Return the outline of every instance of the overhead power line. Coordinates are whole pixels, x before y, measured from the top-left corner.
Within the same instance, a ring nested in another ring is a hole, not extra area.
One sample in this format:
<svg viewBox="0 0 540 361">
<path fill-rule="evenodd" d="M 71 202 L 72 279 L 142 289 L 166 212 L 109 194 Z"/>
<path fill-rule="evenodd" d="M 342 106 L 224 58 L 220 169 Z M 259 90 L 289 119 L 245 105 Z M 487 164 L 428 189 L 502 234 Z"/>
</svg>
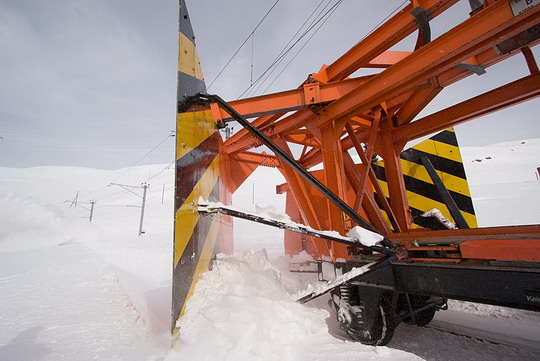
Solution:
<svg viewBox="0 0 540 361">
<path fill-rule="evenodd" d="M 340 2 L 338 3 L 337 3 L 335 7 L 334 7 L 328 11 L 328 15 L 320 24 L 307 40 L 302 46 L 289 61 L 282 69 L 270 84 L 266 87 L 262 93 L 266 93 L 270 87 L 274 84 L 283 73 L 290 65 L 302 51 L 308 44 L 311 40 L 317 33 L 320 29 L 329 19 L 332 14 L 336 11 L 338 7 L 341 2 Z M 277 69 L 277 66 L 274 68 Z"/>
<path fill-rule="evenodd" d="M 168 139 L 175 136 L 174 132 L 173 132 L 170 134 L 165 138 L 158 144 L 147 153 L 134 163 L 126 170 L 114 179 L 111 183 L 115 182 L 117 180 L 132 169 L 134 167 L 138 164 L 149 155 L 162 144 Z"/>
<path fill-rule="evenodd" d="M 246 94 L 254 95 L 254 94 L 262 85 L 268 79 L 271 74 L 292 50 L 296 45 L 300 43 L 302 39 L 308 35 L 312 30 L 316 28 L 315 32 L 310 36 L 302 48 L 309 42 L 322 26 L 316 27 L 321 22 L 325 23 L 338 7 L 342 4 L 343 0 L 338 0 L 323 14 L 330 4 L 330 0 L 324 7 L 310 24 L 306 30 L 295 40 L 294 39 L 299 32 L 298 30 L 288 43 L 293 45 L 287 46 L 286 44 L 286 50 L 282 50 L 268 68 L 238 97 L 241 98 Z M 305 23 L 299 29 L 300 31 L 313 15 L 320 6 L 321 2 L 312 14 L 308 18 Z M 256 88 L 252 87 L 258 84 Z M 286 67 L 291 63 L 289 62 Z"/>
<path fill-rule="evenodd" d="M 228 66 L 247 42 L 253 35 L 254 33 L 264 21 L 279 2 L 281 0 L 276 0 L 275 2 L 256 26 L 250 33 L 240 46 L 235 52 L 232 56 L 212 81 L 208 87 L 209 90 L 214 83 Z"/>
</svg>

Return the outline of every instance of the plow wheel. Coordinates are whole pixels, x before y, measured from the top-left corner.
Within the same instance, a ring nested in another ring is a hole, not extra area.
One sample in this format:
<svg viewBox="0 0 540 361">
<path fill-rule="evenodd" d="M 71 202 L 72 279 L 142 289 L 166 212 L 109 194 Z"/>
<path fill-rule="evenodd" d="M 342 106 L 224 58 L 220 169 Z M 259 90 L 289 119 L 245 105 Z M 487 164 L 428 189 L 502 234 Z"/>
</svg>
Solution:
<svg viewBox="0 0 540 361">
<path fill-rule="evenodd" d="M 340 327 L 346 332 L 351 339 L 366 345 L 379 346 L 387 345 L 393 336 L 394 331 L 400 322 L 400 317 L 395 311 L 390 300 L 392 299 L 392 293 L 388 294 L 378 289 L 367 287 L 348 285 L 343 285 L 333 293 L 333 298 L 337 313 L 337 319 L 340 323 Z"/>
<path fill-rule="evenodd" d="M 380 303 L 379 308 L 371 325 L 368 329 L 364 329 L 356 327 L 358 325 L 353 324 L 346 328 L 345 329 L 350 338 L 354 340 L 366 345 L 377 346 L 383 346 L 388 344 L 392 338 L 395 330 L 399 323 L 399 319 L 388 300 L 384 296 Z"/>
</svg>

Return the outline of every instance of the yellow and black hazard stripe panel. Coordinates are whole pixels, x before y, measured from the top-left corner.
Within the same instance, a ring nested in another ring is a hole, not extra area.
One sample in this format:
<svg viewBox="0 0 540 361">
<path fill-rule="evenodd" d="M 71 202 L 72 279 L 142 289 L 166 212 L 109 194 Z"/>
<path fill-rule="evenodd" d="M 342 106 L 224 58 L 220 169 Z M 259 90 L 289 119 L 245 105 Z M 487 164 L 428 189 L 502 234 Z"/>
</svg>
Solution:
<svg viewBox="0 0 540 361">
<path fill-rule="evenodd" d="M 474 228 L 478 226 L 462 159 L 454 130 L 449 128 L 418 144 L 404 151 L 400 156 L 411 216 L 415 227 L 429 228 L 435 230 L 445 228 L 441 223 L 429 217 L 421 217 L 424 213 L 436 207 L 449 221 L 453 219 L 441 196 L 422 163 L 421 158 L 426 157 L 430 160 L 437 173 L 470 227 Z M 388 198 L 388 191 L 383 161 L 371 164 L 385 193 Z"/>
<path fill-rule="evenodd" d="M 172 294 L 172 330 L 176 329 L 176 322 L 183 313 L 187 301 L 192 294 L 200 275 L 209 269 L 211 262 L 219 248 L 220 217 L 197 213 L 197 206 L 199 199 L 214 201 L 220 201 L 220 195 L 225 193 L 221 186 L 219 153 L 221 138 L 208 106 L 191 105 L 186 102 L 186 98 L 206 91 L 205 85 L 195 45 L 193 32 L 184 0 L 180 0 L 178 75 L 177 93 L 179 109 L 177 116 L 176 149 L 174 248 Z"/>
</svg>

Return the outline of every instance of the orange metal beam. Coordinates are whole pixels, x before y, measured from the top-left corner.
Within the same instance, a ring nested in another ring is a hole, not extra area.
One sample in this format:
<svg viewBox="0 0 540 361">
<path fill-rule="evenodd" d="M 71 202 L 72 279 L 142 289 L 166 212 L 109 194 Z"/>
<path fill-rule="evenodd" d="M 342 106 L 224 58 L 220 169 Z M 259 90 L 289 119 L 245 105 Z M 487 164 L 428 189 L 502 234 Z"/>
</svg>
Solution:
<svg viewBox="0 0 540 361">
<path fill-rule="evenodd" d="M 262 127 L 258 127 L 266 136 L 280 135 L 285 133 L 288 131 L 295 130 L 305 125 L 310 120 L 313 114 L 310 110 L 300 110 L 276 123 L 268 124 Z M 225 141 L 225 150 L 230 153 L 246 150 L 252 148 L 255 144 L 260 143 L 251 134 L 247 134 L 234 142 Z M 255 122 L 251 123 L 255 125 Z"/>
<path fill-rule="evenodd" d="M 376 115 L 374 122 L 371 128 L 370 133 L 367 150 L 364 152 L 359 143 L 350 124 L 347 123 L 345 126 L 347 133 L 348 133 L 359 156 L 362 152 L 365 159 L 371 159 L 373 154 L 379 128 L 379 123 L 381 115 L 381 111 L 379 110 Z M 369 168 L 368 163 L 364 163 L 365 167 L 363 169 L 360 174 L 359 185 L 358 184 L 359 189 L 363 189 L 367 182 L 369 172 Z M 355 202 L 355 207 L 361 204 L 362 200 L 363 192 L 357 198 Z"/>
<path fill-rule="evenodd" d="M 411 224 L 408 201 L 400 159 L 401 148 L 396 150 L 391 132 L 391 120 L 387 119 L 382 125 L 381 134 L 381 139 L 380 143 L 382 152 L 381 155 L 384 159 L 386 176 L 388 187 L 390 202 L 393 212 L 400 229 L 405 230 L 409 229 Z"/>
<path fill-rule="evenodd" d="M 351 186 L 355 191 L 357 199 L 361 199 L 361 205 L 367 216 L 369 221 L 383 234 L 387 234 L 391 232 L 390 228 L 374 198 L 372 196 L 372 191 L 365 183 L 362 188 L 360 181 L 361 174 L 357 164 L 356 166 L 348 152 L 344 152 L 344 162 L 346 175 Z M 363 168 L 369 168 L 364 163 Z M 360 211 L 359 206 L 354 211 Z"/>
<path fill-rule="evenodd" d="M 386 51 L 369 62 L 369 64 L 363 66 L 363 68 L 387 68 L 402 60 L 413 52 L 407 51 Z"/>
<path fill-rule="evenodd" d="M 330 102 L 355 89 L 360 85 L 374 76 L 366 76 L 323 84 L 317 82 L 307 83 L 297 89 L 228 102 L 237 112 L 247 118 L 258 117 L 271 114 L 293 111 L 313 105 Z M 216 120 L 230 121 L 232 119 L 228 113 L 219 107 L 219 115 Z"/>
<path fill-rule="evenodd" d="M 471 240 L 490 240 L 497 239 L 501 240 L 514 239 L 540 239 L 540 225 L 532 225 L 528 226 L 515 226 L 493 227 L 462 229 L 432 231 L 426 230 L 413 230 L 406 232 L 388 234 L 388 238 L 395 242 L 408 244 L 416 242 L 419 244 L 449 244 L 458 243 Z"/>
<path fill-rule="evenodd" d="M 307 147 L 320 147 L 320 141 L 307 129 L 299 129 L 294 131 L 289 132 L 284 135 L 283 136 L 286 141 L 294 143 L 303 145 Z"/>
<path fill-rule="evenodd" d="M 227 153 L 232 153 L 237 152 L 241 150 L 246 150 L 260 145 L 260 142 L 247 130 L 243 128 L 233 135 L 228 139 L 224 143 L 224 148 Z M 282 116 L 285 114 L 276 114 L 274 115 L 265 116 L 255 119 L 252 123 L 254 126 L 260 129 L 272 124 Z"/>
<path fill-rule="evenodd" d="M 465 122 L 470 120 L 540 96 L 540 73 L 535 73 L 470 99 L 397 128 L 393 131 L 394 141 L 409 141 Z"/>
<path fill-rule="evenodd" d="M 278 161 L 276 156 L 268 154 L 264 152 L 260 153 L 244 151 L 244 152 L 237 153 L 230 157 L 232 160 L 245 163 L 250 163 L 262 166 L 271 167 L 279 167 L 280 165 Z"/>
<path fill-rule="evenodd" d="M 484 9 L 445 34 L 423 47 L 398 63 L 379 74 L 352 92 L 335 101 L 318 113 L 321 125 L 334 119 L 353 116 L 364 111 L 409 89 L 416 84 L 420 84 L 478 53 L 540 22 L 540 6 L 536 6 L 517 16 L 513 15 L 509 5 L 509 0 L 501 0 Z"/>
<path fill-rule="evenodd" d="M 427 105 L 444 89 L 438 85 L 437 79 L 433 78 L 432 81 L 433 85 L 425 89 L 414 91 L 402 105 L 393 117 L 394 125 L 397 126 L 411 122 Z"/>
<path fill-rule="evenodd" d="M 287 181 L 288 190 L 290 191 L 296 203 L 301 216 L 304 223 L 316 229 L 323 230 L 328 229 L 317 211 L 309 194 L 308 188 L 310 185 L 303 179 L 290 167 L 278 158 L 280 165 L 278 168 Z M 312 237 L 309 237 L 311 240 L 319 255 L 326 254 L 330 254 L 328 242 L 324 242 L 321 240 L 317 240 Z M 292 154 L 285 141 L 277 137 L 273 141 L 291 156 Z"/>
<path fill-rule="evenodd" d="M 417 30 L 417 23 L 411 12 L 414 6 L 409 4 L 397 14 L 357 44 L 341 57 L 318 74 L 314 74 L 316 80 L 325 79 L 328 81 L 341 80 L 348 76 L 360 68 L 367 65 L 378 56 L 391 47 Z M 459 0 L 449 0 L 443 1 L 427 0 L 422 2 L 422 6 L 430 15 L 432 19 L 439 15 Z"/>
<path fill-rule="evenodd" d="M 333 193 L 346 202 L 345 177 L 341 146 L 336 124 L 321 129 L 321 150 L 324 170 L 332 170 L 324 172 L 324 183 Z M 344 216 L 342 212 L 334 206 L 330 200 L 326 200 L 327 208 L 331 229 L 343 234 L 345 229 Z"/>
</svg>

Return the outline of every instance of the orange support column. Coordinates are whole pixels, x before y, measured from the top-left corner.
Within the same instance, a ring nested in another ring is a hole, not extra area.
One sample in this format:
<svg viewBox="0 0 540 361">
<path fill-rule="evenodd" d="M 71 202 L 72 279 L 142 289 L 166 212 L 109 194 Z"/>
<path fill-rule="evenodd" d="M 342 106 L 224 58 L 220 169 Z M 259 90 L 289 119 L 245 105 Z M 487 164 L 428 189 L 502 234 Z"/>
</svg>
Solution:
<svg viewBox="0 0 540 361">
<path fill-rule="evenodd" d="M 339 140 L 339 132 L 337 128 L 337 121 L 333 121 L 330 126 L 326 126 L 321 129 L 322 159 L 323 157 L 324 176 L 325 184 L 328 188 L 346 202 L 345 181 L 345 175 L 342 154 L 341 143 Z M 343 213 L 327 199 L 327 207 L 330 223 L 330 229 L 335 230 L 343 234 L 345 230 L 344 217 Z"/>
<path fill-rule="evenodd" d="M 384 160 L 387 183 L 391 206 L 395 217 L 400 229 L 405 230 L 409 229 L 411 222 L 407 197 L 403 174 L 400 159 L 400 153 L 402 149 L 396 149 L 393 140 L 391 132 L 391 120 L 387 118 L 383 124 L 381 135 L 381 141 L 382 156 Z"/>
</svg>

